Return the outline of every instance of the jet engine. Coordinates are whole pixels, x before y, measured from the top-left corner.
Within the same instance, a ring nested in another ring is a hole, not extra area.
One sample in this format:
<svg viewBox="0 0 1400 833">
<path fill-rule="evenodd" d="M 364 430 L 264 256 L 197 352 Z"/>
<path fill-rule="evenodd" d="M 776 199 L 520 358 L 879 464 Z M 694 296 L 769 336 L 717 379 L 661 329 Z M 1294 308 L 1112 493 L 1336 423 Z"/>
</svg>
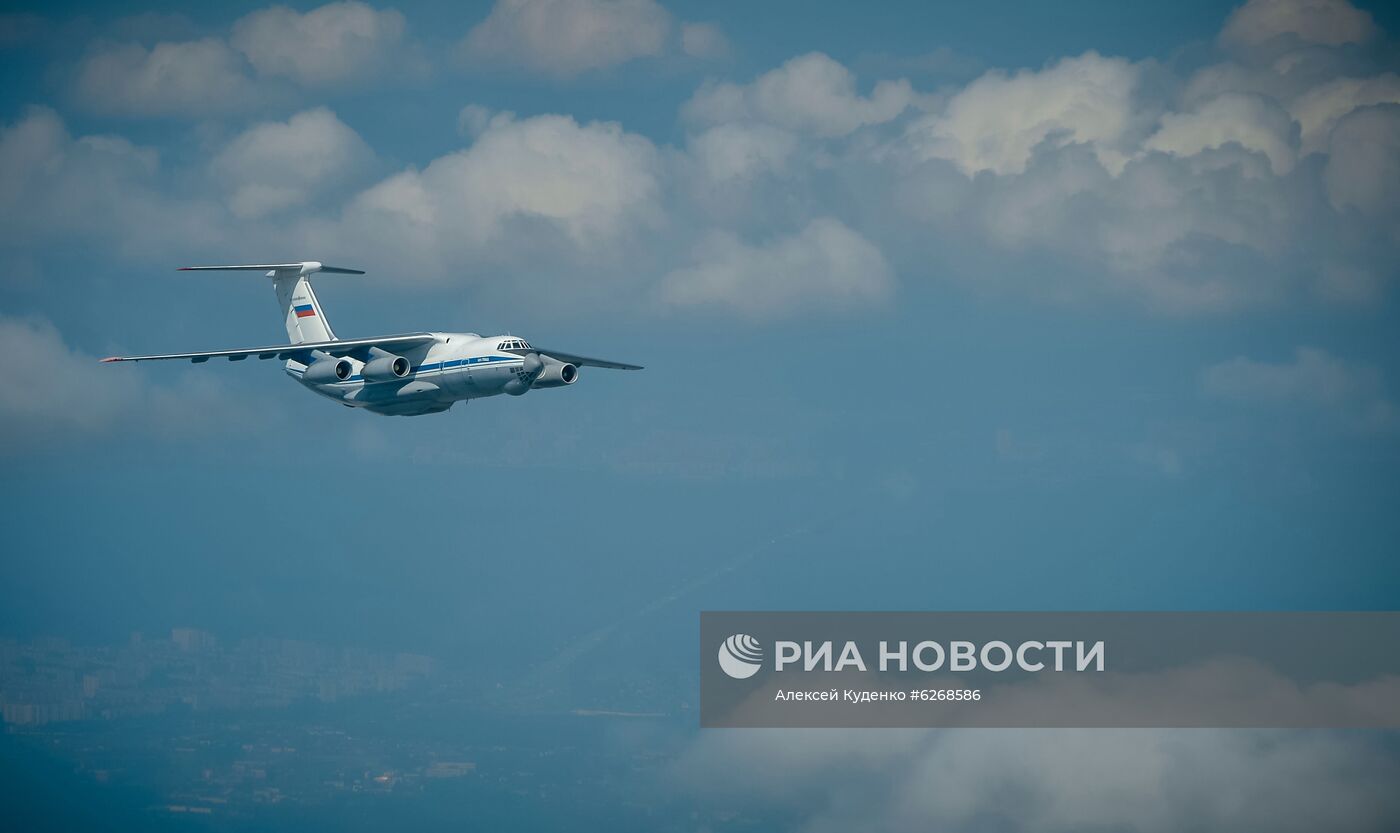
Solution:
<svg viewBox="0 0 1400 833">
<path fill-rule="evenodd" d="M 371 382 L 391 381 L 404 378 L 409 374 L 411 367 L 409 360 L 405 357 L 389 354 L 384 354 L 366 363 L 361 370 L 361 374 L 364 379 Z"/>
<path fill-rule="evenodd" d="M 323 358 L 312 362 L 303 373 L 302 381 L 314 384 L 328 384 L 348 380 L 353 372 L 353 363 L 347 358 Z"/>
<path fill-rule="evenodd" d="M 578 367 L 571 363 L 565 363 L 546 356 L 543 368 L 532 384 L 532 388 L 549 388 L 567 386 L 572 384 L 578 379 Z"/>
<path fill-rule="evenodd" d="M 522 365 L 516 373 L 515 378 L 510 379 L 501 389 L 506 393 L 513 396 L 523 395 L 531 389 L 531 383 L 536 374 L 540 371 L 544 364 L 539 354 L 531 352 L 522 356 Z"/>
</svg>

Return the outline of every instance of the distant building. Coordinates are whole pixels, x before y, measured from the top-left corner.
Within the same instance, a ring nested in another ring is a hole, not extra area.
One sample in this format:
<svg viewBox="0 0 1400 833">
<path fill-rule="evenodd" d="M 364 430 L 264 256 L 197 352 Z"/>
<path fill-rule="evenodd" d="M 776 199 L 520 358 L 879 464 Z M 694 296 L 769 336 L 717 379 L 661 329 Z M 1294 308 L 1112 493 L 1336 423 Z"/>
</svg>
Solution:
<svg viewBox="0 0 1400 833">
<path fill-rule="evenodd" d="M 476 764 L 472 762 L 437 761 L 428 766 L 424 773 L 427 778 L 452 778 L 466 776 L 475 771 Z"/>
<path fill-rule="evenodd" d="M 45 703 L 16 703 L 6 702 L 0 708 L 4 723 L 11 725 L 25 725 L 36 726 L 54 722 L 74 721 L 83 719 L 85 714 L 84 704 L 79 701 Z"/>
<path fill-rule="evenodd" d="M 197 629 L 189 628 L 174 628 L 171 632 L 171 641 L 183 652 L 202 652 L 212 650 L 218 643 L 213 635 Z"/>
</svg>

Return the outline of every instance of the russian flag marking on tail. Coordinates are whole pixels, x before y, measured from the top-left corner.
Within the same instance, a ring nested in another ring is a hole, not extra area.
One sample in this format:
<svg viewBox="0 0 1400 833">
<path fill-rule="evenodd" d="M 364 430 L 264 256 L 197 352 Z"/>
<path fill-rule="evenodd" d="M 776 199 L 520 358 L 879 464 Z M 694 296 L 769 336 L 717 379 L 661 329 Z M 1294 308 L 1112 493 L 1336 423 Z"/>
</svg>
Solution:
<svg viewBox="0 0 1400 833">
<path fill-rule="evenodd" d="M 294 308 L 295 314 L 297 318 L 315 317 L 316 313 L 312 304 L 305 304 L 303 305 L 295 305 Z"/>
</svg>

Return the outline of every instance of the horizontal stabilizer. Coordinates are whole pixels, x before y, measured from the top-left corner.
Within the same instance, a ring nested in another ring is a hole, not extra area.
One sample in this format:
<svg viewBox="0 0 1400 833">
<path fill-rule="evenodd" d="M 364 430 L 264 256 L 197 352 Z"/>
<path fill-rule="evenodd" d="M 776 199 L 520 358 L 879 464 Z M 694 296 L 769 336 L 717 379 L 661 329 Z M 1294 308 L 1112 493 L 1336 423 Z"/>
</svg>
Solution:
<svg viewBox="0 0 1400 833">
<path fill-rule="evenodd" d="M 365 271 L 324 265 L 319 262 L 309 261 L 303 262 L 272 264 L 195 266 L 180 267 L 177 271 L 253 271 L 270 272 L 295 270 L 299 275 L 308 275 L 319 272 L 326 273 L 363 275 Z"/>
</svg>

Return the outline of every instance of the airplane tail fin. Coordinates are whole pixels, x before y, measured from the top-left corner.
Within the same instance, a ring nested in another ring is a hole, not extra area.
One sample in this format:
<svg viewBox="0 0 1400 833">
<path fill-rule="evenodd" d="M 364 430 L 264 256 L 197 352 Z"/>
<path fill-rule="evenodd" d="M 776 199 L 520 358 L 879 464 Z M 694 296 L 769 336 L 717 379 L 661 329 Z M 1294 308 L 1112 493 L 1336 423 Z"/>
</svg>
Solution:
<svg viewBox="0 0 1400 833">
<path fill-rule="evenodd" d="M 315 261 L 291 263 L 252 265 L 203 266 L 181 267 L 179 271 L 260 271 L 273 280 L 278 301 L 283 313 L 289 341 L 295 343 L 335 340 L 335 336 L 310 283 L 310 275 L 317 272 L 344 274 L 365 274 L 360 270 L 328 266 Z"/>
</svg>

